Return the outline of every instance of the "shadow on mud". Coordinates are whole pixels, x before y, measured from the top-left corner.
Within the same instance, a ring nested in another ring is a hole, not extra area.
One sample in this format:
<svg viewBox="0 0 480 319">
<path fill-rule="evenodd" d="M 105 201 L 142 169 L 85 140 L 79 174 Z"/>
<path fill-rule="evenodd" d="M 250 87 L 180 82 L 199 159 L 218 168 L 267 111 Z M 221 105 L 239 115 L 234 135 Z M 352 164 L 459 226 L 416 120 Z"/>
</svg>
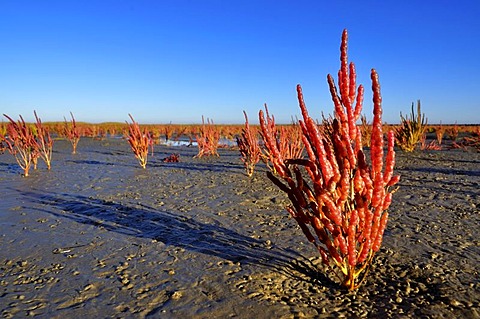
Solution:
<svg viewBox="0 0 480 319">
<path fill-rule="evenodd" d="M 312 262 L 297 252 L 276 247 L 268 247 L 263 241 L 246 236 L 217 224 L 202 223 L 193 218 L 155 209 L 141 204 L 130 206 L 121 203 L 78 195 L 17 191 L 27 198 L 32 205 L 26 208 L 40 210 L 60 218 L 66 218 L 82 224 L 93 225 L 103 229 L 125 235 L 156 240 L 165 244 L 183 248 L 189 251 L 205 254 L 244 264 L 257 264 L 292 277 L 297 277 L 299 273 L 321 282 L 327 286 L 335 285 L 330 279 L 321 273 Z"/>
</svg>

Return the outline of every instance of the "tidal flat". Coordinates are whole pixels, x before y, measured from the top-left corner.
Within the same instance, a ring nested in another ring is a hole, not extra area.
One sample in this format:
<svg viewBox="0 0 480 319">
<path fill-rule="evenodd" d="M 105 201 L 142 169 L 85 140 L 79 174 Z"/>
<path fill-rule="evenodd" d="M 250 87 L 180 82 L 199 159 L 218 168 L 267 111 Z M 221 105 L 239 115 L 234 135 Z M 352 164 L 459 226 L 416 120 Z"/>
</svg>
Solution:
<svg viewBox="0 0 480 319">
<path fill-rule="evenodd" d="M 51 171 L 41 164 L 26 179 L 12 156 L 6 153 L 0 155 L 0 311 L 3 318 L 229 318 L 480 318 L 480 153 L 459 150 L 421 151 L 407 154 L 397 150 L 396 172 L 402 176 L 390 208 L 390 218 L 381 249 L 377 254 L 366 281 L 357 291 L 350 292 L 340 288 L 334 277 L 321 263 L 319 255 L 284 208 L 289 199 L 266 178 L 266 165 L 259 163 L 252 178 L 246 176 L 238 150 L 227 148 L 219 150 L 220 157 L 194 158 L 198 151 L 196 147 L 157 145 L 144 171 L 137 163 L 127 143 L 121 139 L 96 140 L 82 137 L 76 154 L 71 154 L 71 147 L 66 140 L 55 140 Z M 180 155 L 179 163 L 166 163 L 162 160 L 175 152 Z"/>
</svg>

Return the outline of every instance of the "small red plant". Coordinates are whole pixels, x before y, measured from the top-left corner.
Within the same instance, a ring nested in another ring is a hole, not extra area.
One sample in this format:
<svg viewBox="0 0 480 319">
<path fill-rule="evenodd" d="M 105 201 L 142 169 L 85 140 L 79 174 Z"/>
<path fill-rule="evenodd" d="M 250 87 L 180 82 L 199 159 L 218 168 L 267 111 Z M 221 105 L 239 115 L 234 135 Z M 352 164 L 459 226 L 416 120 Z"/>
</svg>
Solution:
<svg viewBox="0 0 480 319">
<path fill-rule="evenodd" d="M 445 131 L 444 127 L 443 127 L 440 122 L 440 125 L 436 126 L 435 129 L 436 138 L 437 140 L 437 144 L 440 145 L 442 144 L 443 137 L 445 133 Z"/>
<path fill-rule="evenodd" d="M 455 121 L 455 124 L 451 127 L 447 129 L 447 134 L 450 140 L 453 140 L 451 141 L 456 142 L 457 138 L 458 138 L 459 130 L 458 124 Z"/>
<path fill-rule="evenodd" d="M 133 123 L 128 123 L 128 131 L 127 140 L 135 156 L 139 162 L 140 166 L 144 169 L 146 168 L 147 160 L 148 156 L 149 148 L 152 144 L 152 139 L 147 129 L 145 127 L 142 131 L 138 123 L 136 122 L 131 114 L 128 114 Z"/>
<path fill-rule="evenodd" d="M 46 164 L 48 170 L 52 169 L 51 168 L 51 163 L 53 148 L 53 140 L 50 135 L 49 129 L 44 126 L 43 125 L 40 118 L 37 115 L 35 111 L 34 112 L 36 121 L 35 125 L 36 129 L 36 138 L 37 150 L 39 155 Z"/>
<path fill-rule="evenodd" d="M 195 135 L 199 152 L 195 157 L 210 156 L 219 156 L 218 151 L 217 151 L 220 138 L 220 133 L 215 127 L 213 121 L 207 118 L 206 124 L 203 115 L 202 117 L 202 125 L 199 130 L 200 130 L 199 134 Z"/>
<path fill-rule="evenodd" d="M 170 163 L 174 163 L 179 162 L 180 156 L 179 154 L 175 153 L 174 153 L 163 159 L 163 162 Z"/>
<path fill-rule="evenodd" d="M 258 138 L 257 134 L 257 130 L 249 125 L 247 114 L 243 111 L 245 119 L 245 127 L 242 129 L 241 136 L 236 138 L 237 144 L 241 155 L 241 159 L 245 166 L 247 176 L 251 177 L 253 175 L 254 169 L 256 165 L 259 161 L 261 157 L 261 152 Z"/>
<path fill-rule="evenodd" d="M 467 136 L 463 138 L 463 142 L 466 146 L 475 148 L 479 153 L 480 151 L 480 130 L 479 130 L 475 133 L 474 133 L 469 137 Z"/>
<path fill-rule="evenodd" d="M 162 127 L 164 136 L 165 136 L 165 143 L 169 143 L 168 142 L 171 138 L 174 132 L 174 129 L 171 123 Z"/>
<path fill-rule="evenodd" d="M 64 118 L 64 126 L 63 133 L 65 137 L 69 140 L 72 146 L 72 154 L 76 154 L 78 144 L 81 136 L 79 127 L 77 125 L 74 116 L 72 112 L 70 112 L 71 117 L 71 121 L 67 122 L 66 118 Z"/>
<path fill-rule="evenodd" d="M 23 169 L 25 178 L 29 176 L 29 171 L 34 160 L 37 146 L 34 135 L 30 127 L 27 125 L 22 117 L 16 122 L 6 114 L 3 115 L 9 120 L 6 130 L 6 134 L 1 139 L 5 142 L 6 148 L 15 158 L 19 166 Z"/>
<path fill-rule="evenodd" d="M 452 145 L 453 148 L 458 148 L 462 149 L 466 151 L 470 148 L 474 148 L 478 152 L 480 152 L 480 128 L 476 128 L 476 130 L 472 131 L 470 136 L 466 136 L 462 138 L 460 142 L 454 142 Z"/>
<path fill-rule="evenodd" d="M 420 140 L 420 148 L 422 151 L 429 150 L 440 150 L 442 149 L 441 145 L 438 144 L 437 140 L 433 140 L 429 143 L 427 145 L 426 138 L 426 134 L 423 134 Z"/>
<path fill-rule="evenodd" d="M 388 219 L 388 209 L 392 199 L 391 187 L 399 181 L 399 176 L 392 175 L 395 162 L 394 141 L 394 132 L 388 132 L 387 154 L 384 160 L 380 84 L 376 71 L 372 69 L 371 74 L 373 97 L 373 118 L 370 147 L 370 166 L 363 151 L 361 131 L 356 124 L 362 110 L 364 86 L 356 86 L 356 73 L 354 63 L 347 63 L 347 30 L 343 31 L 341 46 L 341 67 L 338 74 L 339 93 L 332 76 L 328 74 L 328 82 L 334 106 L 334 118 L 330 129 L 322 132 L 308 113 L 303 97 L 301 86 L 297 86 L 298 99 L 303 118 L 299 122 L 302 129 L 302 138 L 308 159 L 284 159 L 280 152 L 274 131 L 265 119 L 262 111 L 258 112 L 265 144 L 272 156 L 272 162 L 279 177 L 270 172 L 266 172 L 271 181 L 289 196 L 291 203 L 287 208 L 292 217 L 296 220 L 306 237 L 318 250 L 324 263 L 339 278 L 341 285 L 351 290 L 357 289 L 365 278 L 375 253 L 379 250 Z"/>
</svg>

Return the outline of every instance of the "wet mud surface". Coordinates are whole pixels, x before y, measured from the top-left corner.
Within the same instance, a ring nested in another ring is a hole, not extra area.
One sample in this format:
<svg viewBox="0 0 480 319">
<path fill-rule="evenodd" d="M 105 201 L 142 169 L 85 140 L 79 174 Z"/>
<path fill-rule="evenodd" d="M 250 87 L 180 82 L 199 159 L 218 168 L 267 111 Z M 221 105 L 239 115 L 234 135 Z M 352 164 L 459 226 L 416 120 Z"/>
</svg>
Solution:
<svg viewBox="0 0 480 319">
<path fill-rule="evenodd" d="M 10 153 L 0 154 L 0 309 L 2 318 L 23 318 L 29 316 L 44 318 L 84 317 L 89 318 L 363 318 L 480 318 L 480 154 L 456 150 L 409 153 L 397 152 L 397 170 L 402 176 L 390 210 L 390 217 L 383 243 L 364 285 L 352 293 L 338 287 L 334 277 L 325 272 L 318 255 L 283 208 L 288 200 L 265 176 L 266 166 L 259 164 L 252 178 L 246 176 L 237 150 L 220 149 L 220 157 L 194 158 L 197 148 L 157 146 L 145 170 L 141 169 L 125 141 L 118 139 L 94 140 L 82 138 L 75 155 L 67 141 L 55 141 L 51 172 L 42 164 L 25 179 Z M 174 153 L 180 153 L 180 163 L 164 163 L 162 159 Z"/>
</svg>

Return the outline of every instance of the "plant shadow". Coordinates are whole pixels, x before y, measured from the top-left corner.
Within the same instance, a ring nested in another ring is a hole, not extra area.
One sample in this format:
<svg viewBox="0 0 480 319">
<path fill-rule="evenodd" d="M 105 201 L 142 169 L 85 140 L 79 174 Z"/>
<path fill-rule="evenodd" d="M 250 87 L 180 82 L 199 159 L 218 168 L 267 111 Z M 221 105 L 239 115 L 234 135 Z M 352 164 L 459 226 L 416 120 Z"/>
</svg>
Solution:
<svg viewBox="0 0 480 319">
<path fill-rule="evenodd" d="M 109 231 L 124 235 L 140 238 L 148 238 L 193 252 L 210 255 L 236 263 L 247 264 L 255 264 L 275 270 L 289 276 L 294 277 L 299 273 L 305 276 L 314 278 L 327 285 L 334 285 L 330 279 L 319 272 L 315 265 L 307 258 L 290 249 L 284 249 L 275 246 L 271 247 L 266 246 L 265 242 L 239 233 L 231 229 L 225 228 L 217 222 L 213 224 L 201 222 L 189 216 L 178 215 L 167 211 L 161 211 L 145 205 L 139 204 L 130 206 L 118 202 L 83 196 L 63 193 L 46 193 L 31 191 L 24 191 L 16 190 L 26 197 L 32 209 L 40 210 L 60 218 L 66 218 L 79 223 L 96 226 Z"/>
</svg>

